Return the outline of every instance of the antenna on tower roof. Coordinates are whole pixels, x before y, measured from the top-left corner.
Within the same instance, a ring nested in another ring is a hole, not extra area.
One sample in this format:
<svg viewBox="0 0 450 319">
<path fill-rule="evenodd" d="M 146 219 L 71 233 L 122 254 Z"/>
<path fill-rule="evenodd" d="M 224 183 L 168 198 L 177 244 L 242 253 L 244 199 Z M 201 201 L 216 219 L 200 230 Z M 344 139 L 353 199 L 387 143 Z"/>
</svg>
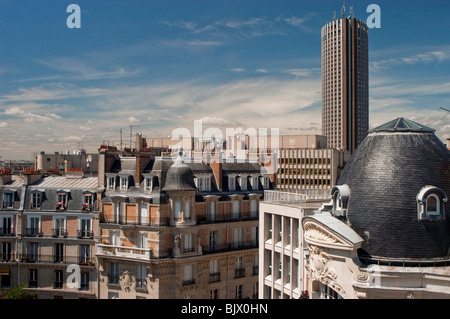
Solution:
<svg viewBox="0 0 450 319">
<path fill-rule="evenodd" d="M 334 22 L 337 18 L 336 13 L 336 11 L 333 11 L 333 20 Z"/>
<path fill-rule="evenodd" d="M 350 19 L 353 19 L 354 17 L 354 9 L 352 5 L 350 8 Z"/>
<path fill-rule="evenodd" d="M 345 19 L 345 10 L 346 12 L 345 5 L 345 0 L 343 0 L 343 5 L 341 11 L 341 18 L 344 19 Z"/>
</svg>

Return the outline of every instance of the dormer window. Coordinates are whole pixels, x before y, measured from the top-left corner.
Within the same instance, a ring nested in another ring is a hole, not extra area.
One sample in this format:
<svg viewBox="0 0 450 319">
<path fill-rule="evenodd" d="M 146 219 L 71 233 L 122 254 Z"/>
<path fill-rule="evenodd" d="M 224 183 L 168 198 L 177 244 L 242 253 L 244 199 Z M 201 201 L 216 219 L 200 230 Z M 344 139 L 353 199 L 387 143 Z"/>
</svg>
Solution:
<svg viewBox="0 0 450 319">
<path fill-rule="evenodd" d="M 252 189 L 255 190 L 259 189 L 259 176 L 252 176 L 250 179 Z"/>
<path fill-rule="evenodd" d="M 127 190 L 128 188 L 128 184 L 129 176 L 121 176 L 120 179 L 120 190 Z"/>
<path fill-rule="evenodd" d="M 210 191 L 211 189 L 211 175 L 209 174 L 199 174 L 194 177 L 194 182 L 199 191 Z"/>
<path fill-rule="evenodd" d="M 348 202 L 350 194 L 350 188 L 346 184 L 342 185 L 333 187 L 331 191 L 332 197 L 332 214 L 337 217 L 345 217 L 347 216 L 347 212 Z"/>
<path fill-rule="evenodd" d="M 39 191 L 33 191 L 31 194 L 31 208 L 41 208 L 42 204 L 43 194 L 43 192 Z"/>
<path fill-rule="evenodd" d="M 261 177 L 261 182 L 263 186 L 263 190 L 264 189 L 266 190 L 270 188 L 270 177 L 268 176 L 265 176 Z"/>
<path fill-rule="evenodd" d="M 116 186 L 116 176 L 114 175 L 109 175 L 111 176 L 107 176 L 107 190 L 115 190 Z"/>
<path fill-rule="evenodd" d="M 417 196 L 417 203 L 418 219 L 421 220 L 427 219 L 430 220 L 441 220 L 445 219 L 445 204 L 447 201 L 447 196 L 445 192 L 441 189 L 431 185 L 429 185 L 422 188 Z"/>
<path fill-rule="evenodd" d="M 85 191 L 84 193 L 83 191 L 83 201 L 82 210 L 85 211 L 91 211 L 93 207 L 95 193 L 93 193 L 89 191 Z"/>
<path fill-rule="evenodd" d="M 151 193 L 153 188 L 153 177 L 151 176 L 147 177 L 145 177 L 144 182 L 144 191 L 147 192 Z"/>
<path fill-rule="evenodd" d="M 228 186 L 230 191 L 234 191 L 236 188 L 236 176 L 234 175 L 229 175 L 228 178 Z"/>
<path fill-rule="evenodd" d="M 248 190 L 247 189 L 247 182 L 248 176 L 246 175 L 242 175 L 238 177 L 238 179 L 239 185 L 242 191 Z"/>
<path fill-rule="evenodd" d="M 64 191 L 58 191 L 57 194 L 57 201 L 56 208 L 59 209 L 63 210 L 67 208 L 69 193 L 70 192 Z"/>
</svg>

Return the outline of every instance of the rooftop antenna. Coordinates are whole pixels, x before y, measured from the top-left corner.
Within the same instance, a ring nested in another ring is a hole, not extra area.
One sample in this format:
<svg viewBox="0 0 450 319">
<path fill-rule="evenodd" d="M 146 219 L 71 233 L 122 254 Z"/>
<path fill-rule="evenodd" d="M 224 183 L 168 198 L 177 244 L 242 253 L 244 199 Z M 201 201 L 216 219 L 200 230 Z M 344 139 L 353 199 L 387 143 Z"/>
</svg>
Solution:
<svg viewBox="0 0 450 319">
<path fill-rule="evenodd" d="M 122 150 L 122 143 L 123 145 L 122 140 L 122 128 L 120 128 L 120 150 Z"/>
<path fill-rule="evenodd" d="M 341 11 L 341 18 L 344 19 L 345 19 L 345 10 L 346 12 L 345 5 L 345 0 L 343 0 L 343 5 Z"/>
<path fill-rule="evenodd" d="M 450 112 L 450 110 L 443 107 L 440 107 L 441 109 L 446 111 L 449 112 Z"/>
<path fill-rule="evenodd" d="M 337 18 L 336 13 L 336 11 L 333 11 L 333 20 L 334 22 Z"/>
<path fill-rule="evenodd" d="M 350 19 L 353 19 L 354 17 L 354 9 L 352 5 L 350 8 Z"/>
<path fill-rule="evenodd" d="M 132 152 L 132 130 L 133 126 L 140 127 L 139 125 L 135 125 L 129 124 L 130 128 L 130 149 Z"/>
</svg>

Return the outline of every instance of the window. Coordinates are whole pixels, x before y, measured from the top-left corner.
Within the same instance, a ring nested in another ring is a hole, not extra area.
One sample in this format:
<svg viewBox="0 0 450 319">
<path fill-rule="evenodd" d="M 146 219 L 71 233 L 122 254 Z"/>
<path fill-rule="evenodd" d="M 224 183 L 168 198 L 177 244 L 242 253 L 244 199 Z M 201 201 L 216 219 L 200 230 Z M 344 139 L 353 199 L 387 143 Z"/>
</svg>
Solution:
<svg viewBox="0 0 450 319">
<path fill-rule="evenodd" d="M 54 262 L 63 262 L 64 260 L 64 244 L 60 243 L 56 243 L 54 247 Z"/>
<path fill-rule="evenodd" d="M 90 245 L 80 245 L 80 264 L 84 264 L 85 265 L 89 263 L 90 261 Z"/>
<path fill-rule="evenodd" d="M 447 196 L 445 192 L 441 189 L 431 185 L 429 185 L 422 188 L 417 196 L 417 207 L 418 219 L 421 220 L 425 219 L 432 220 L 441 220 L 445 219 L 445 204 L 447 201 Z"/>
<path fill-rule="evenodd" d="M 36 269 L 30 269 L 29 272 L 29 276 L 28 287 L 31 288 L 37 288 L 38 286 L 38 270 Z"/>
<path fill-rule="evenodd" d="M 244 233 L 243 228 L 235 228 L 234 231 L 234 237 L 233 248 L 237 248 L 235 249 L 242 247 L 244 244 L 243 240 L 244 236 Z"/>
<path fill-rule="evenodd" d="M 199 191 L 210 191 L 211 189 L 211 175 L 199 175 L 198 177 L 197 175 L 194 179 L 195 184 Z"/>
<path fill-rule="evenodd" d="M 243 289 L 244 289 L 243 285 L 237 285 L 236 288 L 236 296 L 235 294 L 236 299 L 243 299 Z"/>
<path fill-rule="evenodd" d="M 0 219 L 1 224 L 0 225 L 0 235 L 6 236 L 10 236 L 13 235 L 13 216 L 5 216 Z"/>
<path fill-rule="evenodd" d="M 28 250 L 27 261 L 30 262 L 34 262 L 38 260 L 38 243 L 36 242 L 30 242 L 28 245 Z"/>
<path fill-rule="evenodd" d="M 1 260 L 4 261 L 10 261 L 11 259 L 11 243 L 9 242 L 3 242 L 2 245 L 2 251 Z"/>
<path fill-rule="evenodd" d="M 218 260 L 211 260 L 210 263 L 210 276 L 209 283 L 221 281 L 220 280 L 219 264 Z"/>
<path fill-rule="evenodd" d="M 192 234 L 185 234 L 184 237 L 184 252 L 192 252 L 194 250 L 192 244 Z"/>
<path fill-rule="evenodd" d="M 33 191 L 31 200 L 32 200 L 31 204 L 31 208 L 41 208 L 42 198 L 42 193 L 40 192 L 34 192 Z"/>
<path fill-rule="evenodd" d="M 219 232 L 216 230 L 209 232 L 209 249 L 210 251 L 214 251 L 218 249 L 219 248 L 218 244 L 218 240 Z"/>
<path fill-rule="evenodd" d="M 110 241 L 111 245 L 118 246 L 120 246 L 120 232 L 118 231 L 111 231 L 110 234 Z"/>
<path fill-rule="evenodd" d="M 61 270 L 55 270 L 55 274 L 54 289 L 62 289 L 63 287 L 63 271 Z"/>
<path fill-rule="evenodd" d="M 210 290 L 210 299 L 217 299 L 219 298 L 219 294 L 218 289 L 212 289 L 214 290 Z"/>
<path fill-rule="evenodd" d="M 228 183 L 229 189 L 230 191 L 234 191 L 236 187 L 236 178 L 233 174 L 232 176 L 228 176 Z"/>
<path fill-rule="evenodd" d="M 66 237 L 66 230 L 65 232 L 66 227 L 65 222 L 65 218 L 61 218 L 57 217 L 58 218 L 54 218 L 54 223 L 53 236 L 56 237 Z"/>
<path fill-rule="evenodd" d="M 89 273 L 86 273 L 84 272 L 80 274 L 81 279 L 80 288 L 81 291 L 88 291 L 89 289 Z"/>
<path fill-rule="evenodd" d="M 108 176 L 107 179 L 107 190 L 115 190 L 116 184 L 115 186 L 116 178 L 115 176 Z"/>
<path fill-rule="evenodd" d="M 36 236 L 40 235 L 40 218 L 38 217 L 28 217 L 28 221 L 27 232 L 26 231 L 27 236 Z"/>
<path fill-rule="evenodd" d="M 193 265 L 185 265 L 184 268 L 184 276 L 183 285 L 187 285 L 195 283 L 195 281 L 193 275 Z"/>
<path fill-rule="evenodd" d="M 79 232 L 79 238 L 92 238 L 93 236 L 91 229 L 92 221 L 91 219 L 80 219 L 79 222 L 79 227 L 80 225 Z"/>
<path fill-rule="evenodd" d="M 426 200 L 426 210 L 428 215 L 439 215 L 440 213 L 439 197 L 437 195 L 433 194 L 432 194 L 428 196 Z"/>
<path fill-rule="evenodd" d="M 251 182 L 251 186 L 253 190 L 255 190 L 259 189 L 259 177 L 257 176 L 252 176 L 250 180 Z"/>
<path fill-rule="evenodd" d="M 108 283 L 111 284 L 118 284 L 119 278 L 119 274 L 118 263 L 116 262 L 112 262 L 108 265 L 110 266 L 109 268 Z"/>
<path fill-rule="evenodd" d="M 235 261 L 235 278 L 245 277 L 245 268 L 244 264 L 243 257 L 237 257 Z"/>
<path fill-rule="evenodd" d="M 91 211 L 93 207 L 94 195 L 94 194 L 89 192 L 85 192 L 84 194 L 83 192 L 83 203 L 82 210 L 85 211 Z"/>
<path fill-rule="evenodd" d="M 145 288 L 147 287 L 147 283 L 146 279 L 147 275 L 147 269 L 145 265 L 138 265 L 137 268 L 136 287 L 139 288 Z"/>
<path fill-rule="evenodd" d="M 247 190 L 247 176 L 245 175 L 243 175 L 238 178 L 238 179 L 240 186 L 241 190 Z"/>
<path fill-rule="evenodd" d="M 66 209 L 68 201 L 68 193 L 66 192 L 58 192 L 57 195 L 57 201 L 56 208 L 59 209 Z"/>
<path fill-rule="evenodd" d="M 144 191 L 147 192 L 151 193 L 153 188 L 153 177 L 145 177 L 144 184 Z"/>
<path fill-rule="evenodd" d="M 4 192 L 3 197 L 3 208 L 13 208 L 14 204 L 14 193 L 12 192 Z"/>
<path fill-rule="evenodd" d="M 180 201 L 176 201 L 174 207 L 174 217 L 176 220 L 180 219 L 181 209 L 181 203 Z"/>
<path fill-rule="evenodd" d="M 127 176 L 121 176 L 120 179 L 120 190 L 127 190 L 128 188 L 128 183 L 129 177 Z"/>
<path fill-rule="evenodd" d="M 148 223 L 148 214 L 147 205 L 146 203 L 142 203 L 140 204 L 139 205 L 139 221 L 140 225 L 147 225 Z"/>
<path fill-rule="evenodd" d="M 145 233 L 139 233 L 138 238 L 138 248 L 148 249 L 148 235 Z"/>
<path fill-rule="evenodd" d="M 270 187 L 270 177 L 266 176 L 262 177 L 262 184 L 264 189 L 269 189 Z"/>
</svg>

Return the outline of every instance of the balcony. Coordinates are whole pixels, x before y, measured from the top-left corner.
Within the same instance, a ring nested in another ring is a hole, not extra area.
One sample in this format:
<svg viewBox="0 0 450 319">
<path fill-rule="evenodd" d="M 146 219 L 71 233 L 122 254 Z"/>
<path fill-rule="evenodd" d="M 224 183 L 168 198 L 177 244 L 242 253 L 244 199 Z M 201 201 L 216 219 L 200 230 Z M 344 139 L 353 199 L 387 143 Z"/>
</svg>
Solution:
<svg viewBox="0 0 450 319">
<path fill-rule="evenodd" d="M 61 229 L 59 228 L 57 229 L 53 229 L 52 235 L 54 236 L 52 237 L 62 237 L 66 238 L 67 237 L 67 233 L 65 229 Z"/>
<path fill-rule="evenodd" d="M 78 238 L 81 239 L 93 239 L 93 232 L 88 230 L 79 230 L 78 233 Z"/>
<path fill-rule="evenodd" d="M 203 248 L 203 253 L 205 254 L 218 253 L 227 251 L 238 250 L 242 250 L 249 249 L 258 248 L 258 241 L 256 240 L 252 240 L 250 241 L 238 241 L 227 243 L 210 245 Z"/>
<path fill-rule="evenodd" d="M 30 237 L 41 237 L 42 235 L 41 229 L 40 229 L 36 227 L 32 228 L 27 228 L 26 231 L 25 236 Z"/>
<path fill-rule="evenodd" d="M 125 258 L 144 260 L 149 260 L 152 256 L 152 251 L 153 250 L 149 249 L 130 247 L 110 245 L 100 244 L 98 246 L 97 255 L 110 256 Z"/>
</svg>

